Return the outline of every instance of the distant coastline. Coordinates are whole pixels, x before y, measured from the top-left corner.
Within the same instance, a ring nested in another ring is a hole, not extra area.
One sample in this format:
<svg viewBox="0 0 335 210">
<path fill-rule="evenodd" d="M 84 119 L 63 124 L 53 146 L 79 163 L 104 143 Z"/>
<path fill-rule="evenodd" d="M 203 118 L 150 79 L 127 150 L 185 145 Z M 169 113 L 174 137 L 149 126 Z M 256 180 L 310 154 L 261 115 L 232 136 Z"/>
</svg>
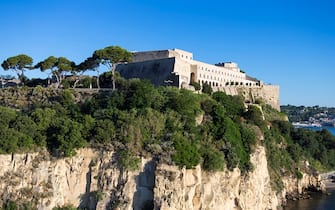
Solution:
<svg viewBox="0 0 335 210">
<path fill-rule="evenodd" d="M 296 128 L 320 128 L 323 126 L 319 123 L 315 123 L 301 122 L 293 122 L 292 125 Z"/>
<path fill-rule="evenodd" d="M 310 124 L 306 125 L 308 124 L 303 124 L 303 125 L 295 123 L 292 123 L 292 125 L 296 128 L 303 128 L 310 129 L 315 131 L 319 131 L 325 129 L 329 131 L 334 137 L 335 135 L 335 127 L 331 126 L 313 126 Z"/>
</svg>

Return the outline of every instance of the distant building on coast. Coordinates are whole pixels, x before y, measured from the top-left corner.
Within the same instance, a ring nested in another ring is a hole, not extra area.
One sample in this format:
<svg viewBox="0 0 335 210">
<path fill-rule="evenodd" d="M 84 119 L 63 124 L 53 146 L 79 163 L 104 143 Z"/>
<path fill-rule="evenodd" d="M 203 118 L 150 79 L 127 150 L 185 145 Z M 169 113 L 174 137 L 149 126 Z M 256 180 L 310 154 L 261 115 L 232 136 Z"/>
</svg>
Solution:
<svg viewBox="0 0 335 210">
<path fill-rule="evenodd" d="M 20 84 L 20 80 L 12 78 L 11 79 L 3 78 L 0 77 L 0 88 L 16 87 L 17 86 Z"/>
<path fill-rule="evenodd" d="M 154 85 L 173 86 L 184 88 L 192 89 L 191 83 L 196 82 L 202 86 L 205 82 L 212 87 L 213 91 L 223 91 L 230 95 L 235 95 L 239 94 L 244 96 L 247 101 L 254 102 L 256 99 L 261 98 L 266 102 L 278 110 L 280 109 L 279 102 L 279 86 L 267 85 L 260 81 L 247 75 L 240 69 L 236 63 L 230 62 L 219 63 L 214 65 L 194 60 L 191 52 L 178 49 L 174 49 L 170 50 L 164 50 L 140 52 L 133 53 L 133 61 L 130 63 L 126 63 L 117 65 L 116 70 L 125 78 L 137 78 L 150 80 Z"/>
</svg>

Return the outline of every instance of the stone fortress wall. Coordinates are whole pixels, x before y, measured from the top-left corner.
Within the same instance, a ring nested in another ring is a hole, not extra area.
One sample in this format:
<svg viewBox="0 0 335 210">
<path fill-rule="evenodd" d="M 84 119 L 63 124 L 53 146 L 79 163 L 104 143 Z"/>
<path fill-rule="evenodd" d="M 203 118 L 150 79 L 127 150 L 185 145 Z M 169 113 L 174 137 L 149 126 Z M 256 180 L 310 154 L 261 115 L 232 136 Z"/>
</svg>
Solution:
<svg viewBox="0 0 335 210">
<path fill-rule="evenodd" d="M 261 99 L 262 100 L 267 104 L 268 104 L 275 109 L 279 111 L 280 111 L 279 92 L 279 86 L 275 85 L 266 85 L 264 84 L 260 86 L 250 87 L 239 87 L 229 86 L 221 88 L 220 87 L 220 91 L 222 91 L 229 95 L 242 95 L 245 99 L 246 102 L 250 103 L 254 103 L 257 99 Z"/>
<path fill-rule="evenodd" d="M 133 62 L 124 64 L 119 64 L 116 68 L 124 78 L 137 78 L 150 80 L 154 85 L 173 86 L 181 88 L 189 88 L 189 85 L 193 82 L 198 82 L 201 86 L 205 83 L 209 84 L 213 89 L 215 91 L 223 91 L 230 95 L 235 95 L 240 94 L 244 96 L 246 100 L 252 103 L 257 99 L 260 98 L 277 110 L 280 110 L 279 99 L 279 86 L 265 84 L 261 81 L 247 75 L 242 71 L 241 71 L 236 63 L 231 62 L 221 63 L 214 65 L 194 60 L 193 59 L 193 53 L 178 49 L 174 49 L 172 50 L 164 50 L 140 52 L 133 53 Z"/>
</svg>

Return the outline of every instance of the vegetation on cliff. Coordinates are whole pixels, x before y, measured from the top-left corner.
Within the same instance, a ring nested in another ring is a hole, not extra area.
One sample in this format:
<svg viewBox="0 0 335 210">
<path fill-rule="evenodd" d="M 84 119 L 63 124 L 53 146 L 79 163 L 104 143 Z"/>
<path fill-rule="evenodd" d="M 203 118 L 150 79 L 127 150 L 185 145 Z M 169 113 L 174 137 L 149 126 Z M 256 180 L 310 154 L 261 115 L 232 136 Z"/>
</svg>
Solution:
<svg viewBox="0 0 335 210">
<path fill-rule="evenodd" d="M 76 102 L 76 94 L 73 90 L 67 89 L 60 92 L 58 96 L 51 89 L 35 88 L 30 94 L 35 93 L 30 98 L 32 102 L 28 107 L 23 101 L 21 107 L 17 106 L 21 111 L 16 110 L 6 107 L 1 107 L 0 126 L 2 137 L 0 153 L 24 152 L 46 147 L 56 156 L 70 156 L 75 154 L 75 149 L 85 146 L 102 147 L 112 147 L 115 151 L 119 151 L 120 163 L 126 167 L 134 168 L 137 162 L 138 156 L 144 156 L 151 155 L 162 161 L 192 168 L 201 162 L 204 168 L 213 171 L 223 169 L 225 164 L 231 169 L 238 166 L 244 171 L 249 170 L 251 166 L 248 155 L 252 149 L 251 143 L 256 144 L 253 127 L 240 120 L 244 110 L 243 99 L 237 96 L 228 96 L 221 92 L 214 93 L 212 97 L 201 94 L 195 94 L 187 90 L 169 87 L 156 88 L 148 82 L 135 79 L 129 81 L 119 78 L 117 82 L 117 90 L 98 93 L 81 102 Z M 28 89 L 8 89 L 2 91 L 19 92 Z M 3 105 L 7 102 L 4 96 L 1 101 Z M 198 117 L 202 117 L 202 122 L 195 122 Z M 46 95 L 52 95 L 49 99 L 45 100 Z M 44 99 L 39 101 L 35 97 Z"/>
<path fill-rule="evenodd" d="M 119 78 L 116 83 L 117 90 L 97 93 L 92 96 L 78 102 L 78 94 L 72 90 L 67 89 L 51 94 L 52 89 L 36 88 L 29 92 L 32 103 L 28 106 L 24 103 L 19 102 L 21 111 L 4 106 L 0 107 L 0 128 L 1 132 L 0 153 L 27 152 L 45 147 L 56 156 L 71 156 L 75 154 L 75 149 L 86 146 L 101 147 L 112 147 L 115 151 L 119 151 L 120 164 L 126 167 L 135 168 L 139 156 L 151 155 L 162 161 L 176 164 L 182 167 L 191 168 L 200 163 L 205 169 L 213 171 L 220 170 L 225 167 L 232 169 L 237 166 L 244 172 L 253 168 L 248 157 L 257 143 L 255 134 L 264 133 L 265 139 L 262 143 L 266 146 L 270 165 L 276 176 L 280 177 L 282 173 L 288 173 L 297 174 L 298 170 L 303 170 L 300 160 L 307 160 L 318 169 L 327 169 L 335 167 L 335 138 L 326 131 L 315 132 L 293 128 L 290 123 L 282 120 L 281 114 L 264 104 L 257 106 L 253 105 L 245 109 L 242 96 L 229 96 L 222 92 L 215 92 L 211 96 L 204 94 L 195 94 L 188 90 L 165 87 L 156 88 L 148 82 L 136 79 L 126 80 Z M 28 89 L 8 89 L 3 91 L 15 95 Z M 9 102 L 3 97 L 0 102 L 4 105 Z M 271 117 L 271 121 L 264 120 L 262 116 Z"/>
<path fill-rule="evenodd" d="M 31 89 L 27 88 L 18 88 L 2 89 L 0 96 L 0 133 L 2 134 L 0 144 L 0 153 L 6 154 L 20 152 L 36 151 L 46 148 L 57 158 L 75 155 L 75 149 L 87 146 L 102 149 L 110 149 L 117 152 L 120 166 L 131 170 L 137 168 L 140 156 L 150 156 L 159 161 L 188 168 L 192 168 L 200 163 L 205 170 L 216 171 L 226 168 L 230 170 L 238 166 L 243 173 L 253 169 L 250 159 L 250 155 L 254 150 L 256 144 L 263 144 L 266 148 L 272 186 L 280 192 L 283 186 L 281 179 L 282 175 L 290 175 L 301 179 L 301 172 L 311 173 L 315 169 L 330 169 L 335 167 L 335 138 L 325 130 L 318 132 L 293 128 L 289 122 L 282 120 L 284 115 L 264 104 L 251 105 L 246 109 L 243 98 L 239 96 L 229 96 L 222 92 L 216 92 L 210 95 L 204 94 L 196 94 L 188 90 L 169 87 L 155 87 L 149 82 L 136 79 L 128 80 L 117 78 L 115 91 L 101 91 L 84 97 L 84 93 L 80 94 L 72 89 L 67 89 L 56 91 L 39 87 Z M 20 101 L 23 93 L 30 103 Z M 8 95 L 16 96 L 9 100 Z M 311 166 L 306 165 L 307 159 Z M 263 135 L 265 140 L 260 140 Z"/>
</svg>

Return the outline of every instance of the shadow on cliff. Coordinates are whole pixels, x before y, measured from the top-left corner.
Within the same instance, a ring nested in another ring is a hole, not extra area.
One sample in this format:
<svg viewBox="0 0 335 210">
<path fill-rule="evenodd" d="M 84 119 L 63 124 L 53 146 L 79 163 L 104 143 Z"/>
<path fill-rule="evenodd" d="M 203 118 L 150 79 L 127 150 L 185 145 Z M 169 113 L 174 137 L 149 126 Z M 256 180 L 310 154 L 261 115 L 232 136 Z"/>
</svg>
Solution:
<svg viewBox="0 0 335 210">
<path fill-rule="evenodd" d="M 145 164 L 144 169 L 140 174 L 135 177 L 136 181 L 136 192 L 134 193 L 133 200 L 133 209 L 136 210 L 153 210 L 154 208 L 154 194 L 153 190 L 155 186 L 155 179 L 156 161 L 152 160 Z"/>
<path fill-rule="evenodd" d="M 82 209 L 95 210 L 97 205 L 98 199 L 98 194 L 100 194 L 96 191 L 92 191 L 91 193 L 92 172 L 92 168 L 95 164 L 92 160 L 89 165 L 89 169 L 86 175 L 86 182 L 85 193 L 80 196 L 80 203 L 78 207 L 78 209 Z"/>
</svg>

